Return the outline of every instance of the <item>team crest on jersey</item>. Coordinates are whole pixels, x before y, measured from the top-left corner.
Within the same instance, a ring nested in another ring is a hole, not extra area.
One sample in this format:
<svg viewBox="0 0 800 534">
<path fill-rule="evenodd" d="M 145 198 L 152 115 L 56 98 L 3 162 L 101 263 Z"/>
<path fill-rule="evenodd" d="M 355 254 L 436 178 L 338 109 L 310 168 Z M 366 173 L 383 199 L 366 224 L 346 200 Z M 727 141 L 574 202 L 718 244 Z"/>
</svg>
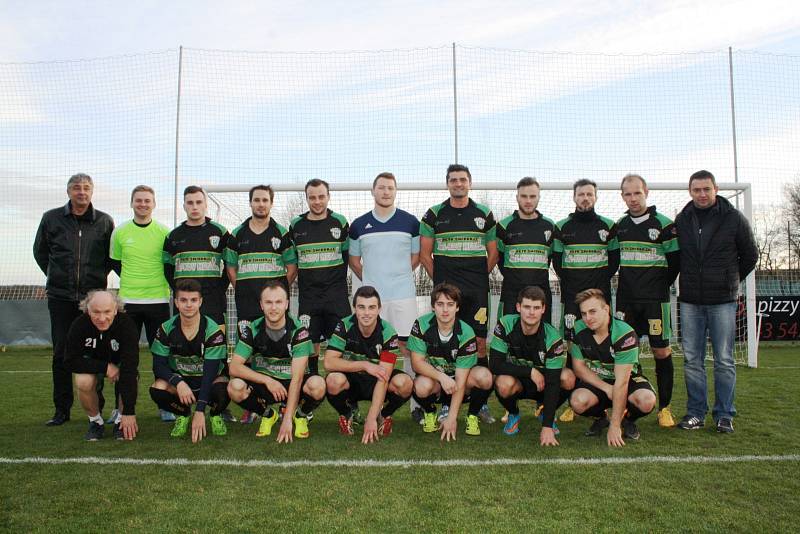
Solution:
<svg viewBox="0 0 800 534">
<path fill-rule="evenodd" d="M 242 337 L 246 335 L 247 334 L 247 330 L 250 324 L 250 321 L 245 320 L 241 320 L 240 322 L 239 320 L 239 325 L 240 337 Z"/>
<path fill-rule="evenodd" d="M 648 234 L 651 240 L 655 241 L 659 237 L 659 233 L 658 229 L 652 228 L 648 230 Z"/>
<path fill-rule="evenodd" d="M 338 240 L 341 236 L 341 229 L 339 228 L 330 228 L 330 232 L 333 238 Z"/>
<path fill-rule="evenodd" d="M 454 359 L 456 358 L 458 353 L 458 349 L 452 349 L 451 352 L 451 358 Z"/>
<path fill-rule="evenodd" d="M 375 345 L 376 353 L 380 354 L 382 350 L 383 346 L 381 344 L 377 344 Z"/>
<path fill-rule="evenodd" d="M 616 311 L 614 315 L 616 319 L 620 320 L 624 320 L 625 319 L 625 315 L 624 311 Z"/>
<path fill-rule="evenodd" d="M 549 241 L 552 234 L 553 233 L 549 230 L 545 230 L 544 233 L 545 241 Z"/>
<path fill-rule="evenodd" d="M 608 237 L 609 233 L 607 230 L 603 229 L 598 231 L 598 236 L 600 237 L 601 241 L 606 242 L 606 241 Z"/>
<path fill-rule="evenodd" d="M 540 361 L 544 361 L 546 354 L 544 351 L 539 351 L 538 353 Z"/>
<path fill-rule="evenodd" d="M 570 329 L 574 328 L 576 317 L 574 314 L 565 314 L 564 318 L 564 322 L 565 328 Z"/>
<path fill-rule="evenodd" d="M 119 344 L 117 340 L 115 339 L 111 339 L 110 344 L 112 351 L 117 352 L 119 349 Z"/>
<path fill-rule="evenodd" d="M 481 217 L 475 217 L 474 220 L 475 223 L 478 228 L 478 229 L 483 230 L 485 226 L 485 219 Z"/>
<path fill-rule="evenodd" d="M 216 248 L 219 246 L 220 242 L 220 236 L 214 235 L 213 236 L 209 236 L 209 242 L 212 248 Z"/>
<path fill-rule="evenodd" d="M 274 250 L 278 250 L 281 242 L 279 238 L 274 237 L 272 238 L 271 239 L 271 243 Z"/>
<path fill-rule="evenodd" d="M 310 316 L 307 314 L 303 314 L 298 317 L 298 318 L 300 322 L 305 328 L 309 328 L 310 324 Z"/>
</svg>

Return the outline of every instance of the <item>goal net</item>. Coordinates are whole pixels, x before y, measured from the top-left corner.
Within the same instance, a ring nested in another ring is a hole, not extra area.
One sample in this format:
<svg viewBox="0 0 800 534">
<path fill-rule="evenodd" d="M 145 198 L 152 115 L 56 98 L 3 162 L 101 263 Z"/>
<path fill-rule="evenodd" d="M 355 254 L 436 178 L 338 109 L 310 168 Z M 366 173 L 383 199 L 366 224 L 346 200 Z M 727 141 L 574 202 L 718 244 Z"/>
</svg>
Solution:
<svg viewBox="0 0 800 534">
<path fill-rule="evenodd" d="M 735 348 L 736 363 L 757 366 L 757 348 L 754 275 L 752 274 L 740 285 Z M 209 198 L 209 216 L 231 230 L 250 215 L 247 190 L 255 184 L 243 185 L 205 185 Z M 350 221 L 372 209 L 371 181 L 360 184 L 331 184 L 329 208 L 343 215 Z M 398 183 L 397 206 L 421 218 L 429 207 L 446 199 L 448 194 L 442 179 L 442 183 Z M 497 221 L 517 210 L 516 183 L 476 183 L 472 185 L 471 198 L 490 207 Z M 276 184 L 271 187 L 276 191 L 271 215 L 277 222 L 286 227 L 294 216 L 308 210 L 302 183 L 294 185 Z M 655 205 L 660 212 L 673 219 L 689 200 L 686 183 L 649 183 L 648 205 Z M 572 183 L 542 183 L 539 211 L 554 221 L 559 221 L 573 211 Z M 619 191 L 619 183 L 601 182 L 598 187 L 597 213 L 617 221 L 622 216 L 626 208 Z M 750 184 L 719 184 L 719 194 L 727 198 L 750 218 L 751 214 Z M 429 296 L 432 283 L 421 266 L 416 272 L 418 309 L 420 314 L 430 311 Z M 490 275 L 490 314 L 488 332 L 492 331 L 496 320 L 502 276 L 496 267 Z M 671 290 L 673 335 L 671 345 L 675 354 L 682 354 L 680 339 L 680 318 L 675 286 Z M 559 324 L 561 313 L 559 280 L 551 267 L 550 282 L 553 295 L 552 324 Z M 228 332 L 235 333 L 236 308 L 231 289 L 228 301 Z M 292 287 L 292 310 L 296 312 L 297 284 Z M 644 355 L 650 355 L 648 340 L 644 337 L 642 345 Z M 359 280 L 350 274 L 350 287 L 358 287 Z M 612 293 L 616 292 L 616 277 L 612 282 Z M 706 357 L 711 357 L 711 348 L 709 344 Z"/>
</svg>

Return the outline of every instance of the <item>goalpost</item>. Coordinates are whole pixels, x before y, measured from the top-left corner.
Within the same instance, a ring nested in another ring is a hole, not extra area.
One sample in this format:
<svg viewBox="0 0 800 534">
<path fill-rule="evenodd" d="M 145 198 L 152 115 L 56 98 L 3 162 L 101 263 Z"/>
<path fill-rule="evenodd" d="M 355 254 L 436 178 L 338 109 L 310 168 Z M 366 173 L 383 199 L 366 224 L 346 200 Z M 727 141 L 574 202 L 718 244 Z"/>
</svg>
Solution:
<svg viewBox="0 0 800 534">
<path fill-rule="evenodd" d="M 737 364 L 757 367 L 758 337 L 756 318 L 755 273 L 750 273 L 740 287 L 734 355 Z M 232 230 L 250 215 L 247 192 L 253 184 L 203 185 L 209 196 L 209 216 Z M 439 182 L 398 182 L 397 206 L 420 218 L 429 207 L 444 200 L 448 195 L 443 179 Z M 372 209 L 371 180 L 359 184 L 338 183 L 330 180 L 331 197 L 329 208 L 343 215 L 350 221 Z M 471 198 L 490 207 L 497 222 L 516 210 L 516 182 L 475 182 L 471 186 Z M 280 224 L 287 228 L 292 217 L 307 210 L 304 192 L 305 179 L 291 184 L 272 184 L 275 194 L 271 216 Z M 686 182 L 648 183 L 649 194 L 648 205 L 655 205 L 660 212 L 673 219 L 689 200 Z M 571 182 L 541 183 L 540 212 L 554 221 L 559 221 L 574 210 Z M 620 196 L 618 182 L 598 182 L 598 200 L 595 208 L 598 213 L 614 220 L 620 219 L 626 208 Z M 725 196 L 751 220 L 752 216 L 751 185 L 746 183 L 719 183 L 719 194 Z M 492 331 L 495 322 L 502 276 L 496 267 L 490 275 L 490 315 L 488 331 Z M 428 310 L 431 282 L 422 268 L 416 272 L 418 303 L 420 314 Z M 671 345 L 675 354 L 682 354 L 680 339 L 680 319 L 675 286 L 671 291 L 673 332 Z M 551 267 L 550 280 L 553 297 L 553 320 L 556 325 L 560 319 L 560 290 L 557 277 Z M 230 289 L 228 303 L 228 332 L 235 336 L 235 305 Z M 292 290 L 292 309 L 296 309 L 296 283 Z M 612 283 L 612 294 L 616 288 L 616 276 Z M 709 343 L 707 353 L 710 358 L 711 348 Z"/>
</svg>

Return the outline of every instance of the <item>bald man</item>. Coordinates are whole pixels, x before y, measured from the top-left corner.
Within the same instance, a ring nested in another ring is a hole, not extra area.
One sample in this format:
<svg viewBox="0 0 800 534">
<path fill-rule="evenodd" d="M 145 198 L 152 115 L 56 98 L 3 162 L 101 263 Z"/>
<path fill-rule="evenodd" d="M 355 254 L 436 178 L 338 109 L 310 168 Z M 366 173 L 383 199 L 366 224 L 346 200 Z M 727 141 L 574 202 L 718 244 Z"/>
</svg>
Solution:
<svg viewBox="0 0 800 534">
<path fill-rule="evenodd" d="M 139 335 L 134 322 L 122 311 L 122 303 L 115 294 L 105 290 L 90 291 L 80 304 L 81 314 L 71 325 L 67 335 L 65 351 L 65 366 L 74 374 L 80 402 L 89 417 L 89 428 L 84 439 L 88 441 L 96 441 L 104 437 L 104 422 L 101 411 L 102 407 L 99 392 L 104 378 L 119 385 L 120 399 L 119 414 L 114 422 L 114 439 L 134 440 L 138 430 L 135 414 L 135 406 L 137 395 Z"/>
</svg>

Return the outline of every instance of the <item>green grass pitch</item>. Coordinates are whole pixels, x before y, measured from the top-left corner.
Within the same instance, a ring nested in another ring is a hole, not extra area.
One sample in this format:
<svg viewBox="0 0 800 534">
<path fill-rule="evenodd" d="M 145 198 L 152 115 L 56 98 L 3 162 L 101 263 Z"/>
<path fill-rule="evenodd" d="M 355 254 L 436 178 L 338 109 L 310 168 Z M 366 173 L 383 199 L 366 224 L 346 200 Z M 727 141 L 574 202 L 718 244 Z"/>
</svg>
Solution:
<svg viewBox="0 0 800 534">
<path fill-rule="evenodd" d="M 545 449 L 538 446 L 539 426 L 527 401 L 521 401 L 523 417 L 520 435 L 504 437 L 500 423 L 481 426 L 482 436 L 469 437 L 463 434 L 463 415 L 456 443 L 440 443 L 438 434 L 426 435 L 410 420 L 406 406 L 397 413 L 394 435 L 371 446 L 359 444 L 360 426 L 353 437 L 338 436 L 333 409 L 324 403 L 310 426 L 311 438 L 286 445 L 255 437 L 255 425 L 230 424 L 227 437 L 210 436 L 200 444 L 169 438 L 170 425 L 161 423 L 147 392 L 150 361 L 143 349 L 142 376 L 137 413 L 141 433 L 134 442 L 83 442 L 87 421 L 79 406 L 73 407 L 71 422 L 57 429 L 42 426 L 51 413 L 50 350 L 10 349 L 0 355 L 0 530 L 65 532 L 114 531 L 191 532 L 196 531 L 455 532 L 614 531 L 637 532 L 668 531 L 795 531 L 800 509 L 800 427 L 795 406 L 800 400 L 800 350 L 796 347 L 761 349 L 759 369 L 738 368 L 736 433 L 722 436 L 709 428 L 692 432 L 658 428 L 654 414 L 640 421 L 642 439 L 619 450 L 610 450 L 603 439 L 582 436 L 589 422 L 581 418 L 561 426 L 560 447 Z M 238 465 L 173 465 L 12 463 L 8 460 L 34 457 L 52 459 L 97 457 L 154 460 L 237 460 Z M 307 460 L 363 460 L 398 461 L 399 465 L 302 465 Z M 684 415 L 685 395 L 680 358 L 676 358 L 675 415 Z M 418 465 L 418 460 L 465 460 L 460 466 Z M 498 458 L 531 460 L 528 465 L 492 465 Z M 241 466 L 247 460 L 272 461 L 278 465 Z M 645 373 L 654 382 L 653 360 L 644 360 Z M 493 397 L 491 405 L 498 419 L 502 411 Z M 541 461 L 550 459 L 567 460 L 553 465 Z M 289 467 L 279 465 L 290 461 L 302 462 Z"/>
</svg>

